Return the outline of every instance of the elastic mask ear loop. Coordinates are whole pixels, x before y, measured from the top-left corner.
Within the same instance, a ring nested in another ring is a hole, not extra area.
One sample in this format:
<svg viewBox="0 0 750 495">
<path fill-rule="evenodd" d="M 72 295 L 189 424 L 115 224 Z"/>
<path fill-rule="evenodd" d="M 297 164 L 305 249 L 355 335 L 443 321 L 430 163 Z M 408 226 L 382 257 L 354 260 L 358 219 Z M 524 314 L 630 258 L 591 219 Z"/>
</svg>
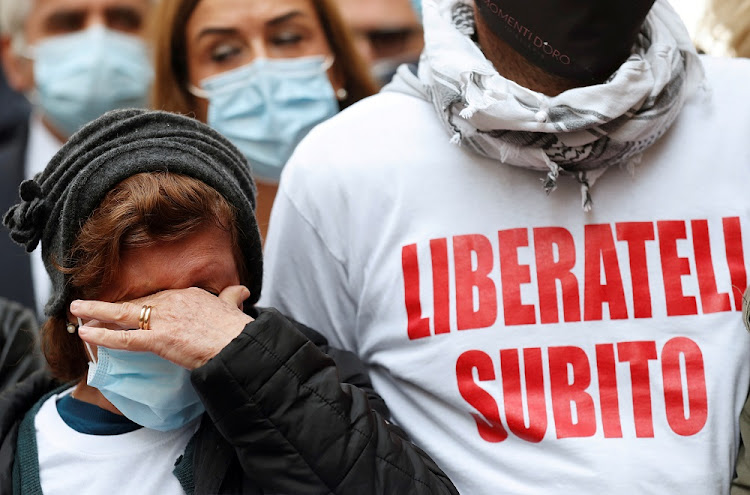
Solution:
<svg viewBox="0 0 750 495">
<path fill-rule="evenodd" d="M 92 350 L 88 342 L 84 341 L 85 346 L 87 349 L 91 360 L 94 364 L 98 364 L 98 362 L 94 357 L 93 351 Z M 83 323 L 80 317 L 77 318 L 80 329 L 83 325 Z"/>
<path fill-rule="evenodd" d="M 27 44 L 25 38 L 23 34 L 19 34 L 11 37 L 11 52 L 33 62 L 35 58 L 33 48 Z"/>
<path fill-rule="evenodd" d="M 334 55 L 330 55 L 325 58 L 322 68 L 324 72 L 327 72 L 333 65 L 335 61 L 335 57 Z"/>
<path fill-rule="evenodd" d="M 205 99 L 209 99 L 210 93 L 207 91 L 190 83 L 189 82 L 186 88 L 189 93 L 199 98 Z"/>
</svg>

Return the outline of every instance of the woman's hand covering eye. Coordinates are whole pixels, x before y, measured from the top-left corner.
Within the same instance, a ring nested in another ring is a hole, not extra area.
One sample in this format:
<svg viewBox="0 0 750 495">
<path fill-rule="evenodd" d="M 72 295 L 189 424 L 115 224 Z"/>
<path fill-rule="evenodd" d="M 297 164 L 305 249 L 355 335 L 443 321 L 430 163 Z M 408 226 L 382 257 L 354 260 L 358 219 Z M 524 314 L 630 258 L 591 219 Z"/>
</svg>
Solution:
<svg viewBox="0 0 750 495">
<path fill-rule="evenodd" d="M 80 337 L 88 343 L 113 349 L 147 352 L 151 352 L 190 370 L 200 367 L 216 355 L 239 334 L 252 319 L 239 309 L 251 293 L 243 286 L 232 286 L 224 289 L 217 297 L 204 290 L 196 288 L 168 290 L 128 302 L 112 303 L 97 301 L 74 301 L 70 307 L 71 314 L 85 321 L 95 320 L 102 323 L 95 326 L 83 325 L 79 330 Z M 144 305 L 152 306 L 149 322 L 149 330 L 131 330 L 139 328 L 139 316 Z M 122 330 L 108 330 L 105 326 L 114 325 Z"/>
</svg>

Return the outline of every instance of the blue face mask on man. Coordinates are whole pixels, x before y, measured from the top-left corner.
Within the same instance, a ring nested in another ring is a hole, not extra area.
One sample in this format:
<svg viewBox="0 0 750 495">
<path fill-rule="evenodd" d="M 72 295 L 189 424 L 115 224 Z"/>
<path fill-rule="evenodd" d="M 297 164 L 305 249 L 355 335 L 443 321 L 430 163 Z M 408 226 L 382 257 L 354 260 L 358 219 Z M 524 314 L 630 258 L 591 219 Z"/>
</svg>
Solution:
<svg viewBox="0 0 750 495">
<path fill-rule="evenodd" d="M 417 15 L 421 23 L 422 21 L 422 0 L 411 0 L 411 3 L 413 8 Z"/>
<path fill-rule="evenodd" d="M 336 114 L 339 110 L 336 95 L 327 74 L 333 59 L 320 56 L 288 59 L 258 59 L 247 65 L 207 78 L 201 82 L 201 88 L 190 87 L 191 94 L 208 99 L 208 124 L 226 137 L 241 150 L 250 163 L 255 177 L 268 182 L 278 182 L 283 168 L 297 145 L 314 126 Z"/>
<path fill-rule="evenodd" d="M 190 372 L 179 366 L 152 353 L 127 351 L 110 349 L 99 346 L 97 360 L 89 362 L 87 384 L 95 388 L 125 416 L 132 421 L 147 428 L 162 431 L 170 431 L 186 425 L 200 416 L 205 409 L 190 381 Z"/>
<path fill-rule="evenodd" d="M 146 108 L 149 88 L 154 74 L 150 63 L 147 45 L 138 37 L 121 33 L 97 25 L 82 31 L 46 38 L 36 44 L 30 52 L 34 62 L 34 75 L 38 99 L 37 103 L 52 126 L 63 135 L 70 136 L 85 124 L 110 110 L 133 107 Z"/>
</svg>

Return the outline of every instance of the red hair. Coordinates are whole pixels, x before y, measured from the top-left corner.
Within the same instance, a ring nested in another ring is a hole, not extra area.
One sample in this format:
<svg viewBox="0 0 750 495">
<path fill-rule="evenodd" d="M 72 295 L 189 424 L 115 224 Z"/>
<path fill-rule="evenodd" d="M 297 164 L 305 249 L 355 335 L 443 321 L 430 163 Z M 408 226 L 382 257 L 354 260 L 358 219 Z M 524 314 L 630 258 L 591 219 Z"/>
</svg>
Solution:
<svg viewBox="0 0 750 495">
<path fill-rule="evenodd" d="M 71 276 L 71 300 L 65 302 L 66 307 L 75 299 L 96 299 L 104 287 L 112 283 L 119 269 L 121 256 L 124 251 L 184 239 L 208 225 L 213 225 L 230 233 L 236 261 L 242 283 L 247 283 L 248 278 L 239 242 L 239 234 L 236 227 L 236 211 L 215 189 L 196 179 L 187 176 L 165 172 L 137 174 L 128 178 L 109 191 L 101 203 L 81 228 L 69 256 L 58 268 Z M 56 316 L 47 320 L 42 329 L 42 349 L 53 375 L 62 382 L 81 379 L 87 373 L 87 359 L 81 339 L 72 337 L 66 330 L 67 318 Z"/>
</svg>

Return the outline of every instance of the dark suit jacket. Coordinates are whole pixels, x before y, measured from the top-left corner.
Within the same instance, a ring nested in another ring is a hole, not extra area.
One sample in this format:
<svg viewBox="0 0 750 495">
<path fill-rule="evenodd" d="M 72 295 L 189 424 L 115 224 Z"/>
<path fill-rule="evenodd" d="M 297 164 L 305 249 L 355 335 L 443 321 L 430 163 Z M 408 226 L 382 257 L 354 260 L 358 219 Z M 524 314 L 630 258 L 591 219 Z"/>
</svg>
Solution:
<svg viewBox="0 0 750 495">
<path fill-rule="evenodd" d="M 0 134 L 4 130 L 17 125 L 27 120 L 30 112 L 30 106 L 27 100 L 20 94 L 14 91 L 8 87 L 1 69 L 0 71 Z"/>
<path fill-rule="evenodd" d="M 0 128 L 0 219 L 4 216 L 8 209 L 20 200 L 18 190 L 20 184 L 24 179 L 24 169 L 28 135 L 29 122 L 28 118 L 19 124 L 5 128 Z M 4 225 L 0 225 L 0 297 L 18 302 L 29 308 L 35 308 L 31 269 L 31 258 L 24 248 L 14 243 L 10 238 L 8 229 Z"/>
</svg>

